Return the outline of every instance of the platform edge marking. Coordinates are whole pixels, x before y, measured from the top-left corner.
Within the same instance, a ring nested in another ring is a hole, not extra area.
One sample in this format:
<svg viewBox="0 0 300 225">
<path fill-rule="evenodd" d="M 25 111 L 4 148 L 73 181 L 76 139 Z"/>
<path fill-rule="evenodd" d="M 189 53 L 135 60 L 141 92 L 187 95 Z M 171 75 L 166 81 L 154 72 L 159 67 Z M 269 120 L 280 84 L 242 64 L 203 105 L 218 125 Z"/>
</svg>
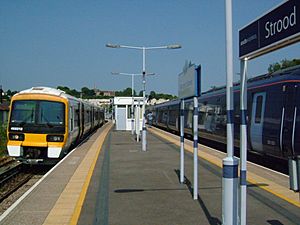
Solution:
<svg viewBox="0 0 300 225">
<path fill-rule="evenodd" d="M 300 203 L 281 194 L 271 190 L 271 189 L 265 187 L 259 186 L 258 187 L 260 188 L 292 204 L 300 208 Z M 180 146 L 180 139 L 178 139 L 178 141 L 173 137 L 168 137 L 167 134 L 161 132 L 153 129 L 149 129 L 149 131 L 177 145 L 178 146 Z M 201 155 L 203 153 L 201 150 L 198 154 L 198 156 L 204 159 L 210 163 L 219 167 L 222 168 L 222 162 L 220 163 L 218 163 L 210 159 L 205 156 Z M 259 184 L 259 182 L 255 181 L 256 180 L 249 178 L 247 175 L 247 181 L 255 185 L 255 184 Z M 193 150 L 192 146 L 185 145 L 185 150 L 190 152 L 194 151 Z M 154 129 L 158 129 L 158 130 L 160 129 L 156 128 Z M 200 148 L 201 144 L 199 147 Z M 264 179 L 263 177 L 262 179 Z"/>
<path fill-rule="evenodd" d="M 80 216 L 80 215 L 85 197 L 91 180 L 96 164 L 104 142 L 106 137 L 113 125 L 114 124 L 110 124 L 110 125 L 106 127 L 101 136 L 99 137 L 100 141 L 99 146 L 97 151 L 96 156 L 92 163 L 85 181 L 81 192 L 73 213 L 69 224 L 72 225 L 76 225 Z"/>
</svg>

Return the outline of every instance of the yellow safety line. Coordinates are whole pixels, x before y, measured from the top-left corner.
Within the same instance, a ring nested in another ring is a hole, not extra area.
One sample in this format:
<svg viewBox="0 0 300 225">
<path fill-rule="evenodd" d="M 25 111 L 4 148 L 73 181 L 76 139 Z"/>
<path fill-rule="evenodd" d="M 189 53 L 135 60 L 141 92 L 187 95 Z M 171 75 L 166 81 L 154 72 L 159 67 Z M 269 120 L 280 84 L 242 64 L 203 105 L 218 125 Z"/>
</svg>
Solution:
<svg viewBox="0 0 300 225">
<path fill-rule="evenodd" d="M 283 195 L 283 194 L 278 193 L 274 191 L 269 188 L 261 186 L 258 185 L 259 188 L 263 189 L 268 192 L 269 192 L 274 195 L 294 205 L 298 207 L 300 207 L 300 203 Z M 256 185 L 254 184 L 259 184 L 259 182 L 254 181 L 254 179 L 249 178 L 246 180 L 253 184 Z"/>
<path fill-rule="evenodd" d="M 103 130 L 103 131 L 100 137 L 99 136 L 100 142 L 100 143 L 95 157 L 92 163 L 85 181 L 81 192 L 77 203 L 73 214 L 70 223 L 70 225 L 76 225 L 78 221 L 82 208 L 85 197 L 91 180 L 97 161 L 102 148 L 102 146 L 107 135 L 112 126 L 112 123 Z"/>
<path fill-rule="evenodd" d="M 269 192 L 274 195 L 292 204 L 298 207 L 300 207 L 300 203 L 281 194 L 270 189 L 269 188 L 258 185 L 260 183 L 256 181 L 255 180 L 248 177 L 247 176 L 247 181 L 255 185 L 256 183 L 258 186 L 258 187 L 264 190 Z M 179 146 L 180 146 L 180 144 L 179 137 L 177 141 L 176 139 L 165 134 L 164 134 L 156 128 L 152 129 L 149 129 L 150 131 L 151 132 Z M 198 153 L 198 156 L 215 165 L 221 168 L 222 168 L 222 163 L 219 162 L 219 163 L 207 157 L 202 154 Z M 193 152 L 193 147 L 188 145 L 185 145 L 185 150 L 191 152 Z"/>
<path fill-rule="evenodd" d="M 77 224 L 83 204 L 88 188 L 95 166 L 103 144 L 106 137 L 108 133 L 112 126 L 112 122 L 105 125 L 103 130 L 96 140 L 88 150 L 82 161 L 81 161 L 76 170 L 70 179 L 68 183 L 60 195 L 54 206 L 49 213 L 43 224 L 44 225 L 58 225 Z"/>
</svg>

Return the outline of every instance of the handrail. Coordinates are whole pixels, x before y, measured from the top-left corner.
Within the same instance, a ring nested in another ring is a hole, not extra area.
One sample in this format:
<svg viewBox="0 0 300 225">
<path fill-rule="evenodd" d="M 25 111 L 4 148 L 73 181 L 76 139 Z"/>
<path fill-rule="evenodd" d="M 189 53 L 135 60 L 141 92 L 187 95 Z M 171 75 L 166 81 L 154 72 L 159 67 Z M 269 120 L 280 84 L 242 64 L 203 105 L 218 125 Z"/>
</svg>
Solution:
<svg viewBox="0 0 300 225">
<path fill-rule="evenodd" d="M 283 125 L 285 112 L 285 108 L 283 106 L 282 111 L 281 125 L 280 132 L 280 147 L 281 153 L 283 150 L 283 142 L 282 144 L 283 140 Z"/>
<path fill-rule="evenodd" d="M 295 105 L 294 114 L 293 124 L 292 139 L 292 145 L 293 155 L 295 155 L 295 150 L 294 146 L 295 142 L 295 134 L 296 124 L 297 112 L 297 108 Z"/>
</svg>

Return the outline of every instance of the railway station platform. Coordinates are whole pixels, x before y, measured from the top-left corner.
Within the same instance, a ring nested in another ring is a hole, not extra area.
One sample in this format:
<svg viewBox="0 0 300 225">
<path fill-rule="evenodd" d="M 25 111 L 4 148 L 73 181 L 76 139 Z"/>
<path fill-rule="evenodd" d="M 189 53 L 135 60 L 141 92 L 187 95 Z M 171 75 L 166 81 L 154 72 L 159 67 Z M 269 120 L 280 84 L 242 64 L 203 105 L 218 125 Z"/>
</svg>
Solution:
<svg viewBox="0 0 300 225">
<path fill-rule="evenodd" d="M 147 133 L 148 151 L 141 152 L 141 143 L 137 143 L 130 132 L 115 131 L 112 123 L 108 123 L 72 152 L 51 171 L 34 187 L 0 217 L 0 225 L 37 225 L 70 224 L 87 225 L 91 224 L 134 225 L 195 225 L 215 225 L 222 224 L 222 185 L 222 170 L 219 165 L 222 154 L 199 147 L 199 192 L 198 200 L 192 200 L 193 164 L 192 155 L 189 151 L 190 142 L 186 142 L 185 172 L 186 184 L 179 184 L 179 148 L 177 144 L 177 137 L 165 133 L 153 128 L 149 128 Z M 300 207 L 298 195 L 288 190 L 288 186 L 280 190 L 284 186 L 287 179 L 278 174 L 253 165 L 249 165 L 249 179 L 247 199 L 247 224 L 262 224 L 279 225 L 300 224 Z"/>
</svg>

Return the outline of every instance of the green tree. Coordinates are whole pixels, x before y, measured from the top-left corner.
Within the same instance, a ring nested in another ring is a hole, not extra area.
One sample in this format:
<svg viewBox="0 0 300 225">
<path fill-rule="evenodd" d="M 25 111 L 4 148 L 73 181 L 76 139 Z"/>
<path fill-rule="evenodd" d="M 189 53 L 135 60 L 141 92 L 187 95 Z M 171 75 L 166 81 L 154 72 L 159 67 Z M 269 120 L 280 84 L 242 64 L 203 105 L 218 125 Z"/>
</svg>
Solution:
<svg viewBox="0 0 300 225">
<path fill-rule="evenodd" d="M 7 141 L 6 130 L 6 126 L 1 124 L 0 127 L 0 157 L 6 155 L 7 155 Z"/>
<path fill-rule="evenodd" d="M 68 87 L 64 86 L 57 86 L 57 89 L 61 90 L 68 94 L 70 94 L 70 89 Z"/>
<path fill-rule="evenodd" d="M 115 94 L 117 96 L 122 96 L 127 97 L 132 96 L 132 89 L 129 87 L 127 88 L 122 91 L 116 91 Z M 134 96 L 136 96 L 136 92 L 134 89 Z"/>
<path fill-rule="evenodd" d="M 269 65 L 268 70 L 269 73 L 272 73 L 282 69 L 285 69 L 293 66 L 300 65 L 300 59 L 295 59 L 291 60 L 283 59 L 280 63 L 278 62 L 274 63 Z"/>
<path fill-rule="evenodd" d="M 69 94 L 75 97 L 80 98 L 80 92 L 76 91 L 78 90 L 73 89 L 71 90 L 70 90 L 68 94 Z"/>
<path fill-rule="evenodd" d="M 123 96 L 132 96 L 132 89 L 131 88 L 127 88 L 123 90 Z"/>
<path fill-rule="evenodd" d="M 11 91 L 9 88 L 6 93 L 7 98 L 9 98 L 9 99 L 14 95 L 19 92 L 17 91 Z"/>
<path fill-rule="evenodd" d="M 8 97 L 9 96 L 12 96 L 12 92 L 9 88 L 6 93 Z"/>
<path fill-rule="evenodd" d="M 149 99 L 153 99 L 156 98 L 156 93 L 153 91 L 151 91 L 149 97 Z"/>
<path fill-rule="evenodd" d="M 73 96 L 79 98 L 80 96 L 80 92 L 76 91 L 78 90 L 72 89 L 72 91 L 69 87 L 63 86 L 57 86 L 57 89 L 64 91 L 65 93 Z"/>
<path fill-rule="evenodd" d="M 95 96 L 95 91 L 86 87 L 84 87 L 81 89 L 82 95 L 82 97 L 85 98 L 94 98 Z"/>
</svg>

